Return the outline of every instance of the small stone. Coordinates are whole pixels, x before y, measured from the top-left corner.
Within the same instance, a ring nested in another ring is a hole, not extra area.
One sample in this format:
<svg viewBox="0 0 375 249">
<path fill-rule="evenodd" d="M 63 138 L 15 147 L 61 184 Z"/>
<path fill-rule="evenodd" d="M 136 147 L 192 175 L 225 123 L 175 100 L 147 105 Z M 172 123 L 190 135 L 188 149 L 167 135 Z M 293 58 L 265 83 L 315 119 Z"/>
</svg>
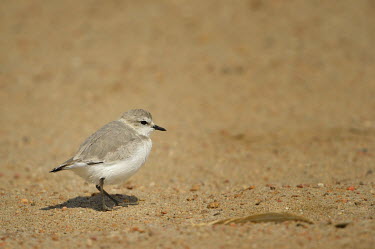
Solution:
<svg viewBox="0 0 375 249">
<path fill-rule="evenodd" d="M 200 188 L 200 184 L 195 184 L 191 187 L 190 191 L 198 191 Z"/>
<path fill-rule="evenodd" d="M 334 226 L 337 228 L 345 228 L 351 223 L 347 222 L 342 222 L 344 223 L 339 223 Z"/>
<path fill-rule="evenodd" d="M 125 187 L 129 190 L 130 190 L 134 189 L 134 185 L 128 185 Z"/>
<path fill-rule="evenodd" d="M 22 199 L 19 201 L 23 204 L 27 204 L 30 202 L 26 199 Z"/>
<path fill-rule="evenodd" d="M 348 199 L 340 199 L 336 200 L 336 202 L 347 203 L 348 201 Z"/>
<path fill-rule="evenodd" d="M 277 188 L 273 185 L 271 184 L 267 184 L 265 185 L 271 189 L 271 190 L 275 190 Z"/>
<path fill-rule="evenodd" d="M 319 186 L 317 187 L 324 187 L 324 185 L 325 184 L 321 183 L 316 184 Z"/>
<path fill-rule="evenodd" d="M 220 203 L 215 201 L 210 203 L 207 205 L 207 208 L 212 209 L 218 208 L 220 205 Z"/>
<path fill-rule="evenodd" d="M 62 206 L 62 211 L 66 211 L 68 209 L 65 205 L 63 208 Z"/>
<path fill-rule="evenodd" d="M 353 186 L 351 186 L 347 188 L 347 190 L 352 191 L 356 190 L 357 189 Z"/>
<path fill-rule="evenodd" d="M 142 229 L 141 229 L 138 227 L 133 227 L 133 229 L 132 227 L 130 231 L 135 232 L 143 233 L 146 231 Z"/>
</svg>

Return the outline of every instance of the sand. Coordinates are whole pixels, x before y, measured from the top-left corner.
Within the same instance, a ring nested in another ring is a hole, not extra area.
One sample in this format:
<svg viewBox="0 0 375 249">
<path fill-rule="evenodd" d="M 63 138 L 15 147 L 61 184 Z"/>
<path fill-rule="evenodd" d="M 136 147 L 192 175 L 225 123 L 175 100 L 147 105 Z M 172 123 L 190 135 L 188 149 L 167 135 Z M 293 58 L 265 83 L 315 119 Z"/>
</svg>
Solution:
<svg viewBox="0 0 375 249">
<path fill-rule="evenodd" d="M 4 1 L 0 7 L 0 156 L 0 248 L 373 248 L 375 243 L 374 159 L 375 153 L 375 4 L 369 1 L 170 1 Z M 119 208 L 110 212 L 101 212 L 99 191 L 71 172 L 47 173 L 53 168 L 72 156 L 84 139 L 106 123 L 118 118 L 122 112 L 133 108 L 144 108 L 151 112 L 156 123 L 169 131 L 153 133 L 153 149 L 145 166 L 127 183 L 107 187 L 107 191 L 121 199 L 138 200 L 139 204 Z M 209 226 L 200 224 L 228 218 L 259 214 L 268 212 L 287 212 L 311 220 L 313 224 L 297 221 L 254 223 Z"/>
</svg>

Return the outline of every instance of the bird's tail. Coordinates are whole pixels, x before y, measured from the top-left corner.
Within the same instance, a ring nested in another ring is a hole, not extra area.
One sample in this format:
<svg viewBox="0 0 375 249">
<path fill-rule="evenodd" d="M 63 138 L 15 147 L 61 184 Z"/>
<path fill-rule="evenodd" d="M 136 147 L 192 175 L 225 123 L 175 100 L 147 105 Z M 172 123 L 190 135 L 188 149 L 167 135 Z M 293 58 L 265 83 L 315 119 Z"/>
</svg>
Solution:
<svg viewBox="0 0 375 249">
<path fill-rule="evenodd" d="M 73 158 L 70 158 L 70 159 L 66 161 L 62 164 L 57 167 L 54 168 L 50 171 L 48 172 L 52 173 L 57 172 L 62 170 L 66 167 L 68 166 L 73 162 L 74 162 Z"/>
<path fill-rule="evenodd" d="M 52 173 L 60 171 L 66 169 L 70 169 L 78 167 L 84 167 L 90 165 L 100 164 L 104 162 L 102 161 L 93 161 L 83 162 L 75 160 L 72 158 L 71 158 L 59 166 L 55 168 L 48 172 Z"/>
<path fill-rule="evenodd" d="M 52 173 L 57 172 L 63 170 L 66 166 L 67 165 L 64 165 L 54 168 L 50 171 L 48 172 Z"/>
</svg>

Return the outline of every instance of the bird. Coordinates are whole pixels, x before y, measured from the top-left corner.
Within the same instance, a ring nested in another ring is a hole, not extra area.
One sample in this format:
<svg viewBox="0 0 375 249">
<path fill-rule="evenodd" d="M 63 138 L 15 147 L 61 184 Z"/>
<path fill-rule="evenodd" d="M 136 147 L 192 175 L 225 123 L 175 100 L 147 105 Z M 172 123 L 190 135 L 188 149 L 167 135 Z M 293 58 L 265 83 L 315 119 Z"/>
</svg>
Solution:
<svg viewBox="0 0 375 249">
<path fill-rule="evenodd" d="M 120 184 L 124 182 L 137 172 L 145 162 L 150 153 L 152 146 L 152 141 L 149 137 L 154 130 L 162 131 L 166 131 L 166 129 L 155 124 L 152 120 L 152 115 L 148 111 L 141 109 L 132 109 L 122 114 L 120 118 L 105 125 L 90 136 L 82 143 L 74 156 L 57 167 L 53 168 L 50 172 L 53 173 L 69 169 L 90 183 L 94 183 L 101 194 L 101 207 L 102 211 L 108 211 L 113 210 L 105 204 L 105 195 L 114 202 L 115 206 L 119 206 L 119 201 L 113 197 L 104 190 L 104 185 Z"/>
</svg>

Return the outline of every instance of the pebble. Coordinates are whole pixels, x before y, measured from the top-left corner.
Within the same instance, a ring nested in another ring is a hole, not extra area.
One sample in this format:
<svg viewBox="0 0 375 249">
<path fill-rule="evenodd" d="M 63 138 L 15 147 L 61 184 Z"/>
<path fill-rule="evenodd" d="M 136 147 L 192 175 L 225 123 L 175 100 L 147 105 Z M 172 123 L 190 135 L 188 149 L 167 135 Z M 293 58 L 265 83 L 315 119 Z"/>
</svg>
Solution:
<svg viewBox="0 0 375 249">
<path fill-rule="evenodd" d="M 347 222 L 343 222 L 345 223 L 339 223 L 334 226 L 337 228 L 345 228 L 351 223 Z"/>
<path fill-rule="evenodd" d="M 195 184 L 191 187 L 190 191 L 198 191 L 200 188 L 200 184 Z"/>
<path fill-rule="evenodd" d="M 28 202 L 28 199 L 21 199 L 20 202 L 24 204 L 28 204 L 29 200 Z"/>
<path fill-rule="evenodd" d="M 141 229 L 138 227 L 133 227 L 129 230 L 132 232 L 136 232 L 143 233 L 146 231 L 142 229 Z"/>
<path fill-rule="evenodd" d="M 207 207 L 207 208 L 214 209 L 219 207 L 220 205 L 220 203 L 218 202 L 212 202 L 208 204 Z"/>
</svg>

